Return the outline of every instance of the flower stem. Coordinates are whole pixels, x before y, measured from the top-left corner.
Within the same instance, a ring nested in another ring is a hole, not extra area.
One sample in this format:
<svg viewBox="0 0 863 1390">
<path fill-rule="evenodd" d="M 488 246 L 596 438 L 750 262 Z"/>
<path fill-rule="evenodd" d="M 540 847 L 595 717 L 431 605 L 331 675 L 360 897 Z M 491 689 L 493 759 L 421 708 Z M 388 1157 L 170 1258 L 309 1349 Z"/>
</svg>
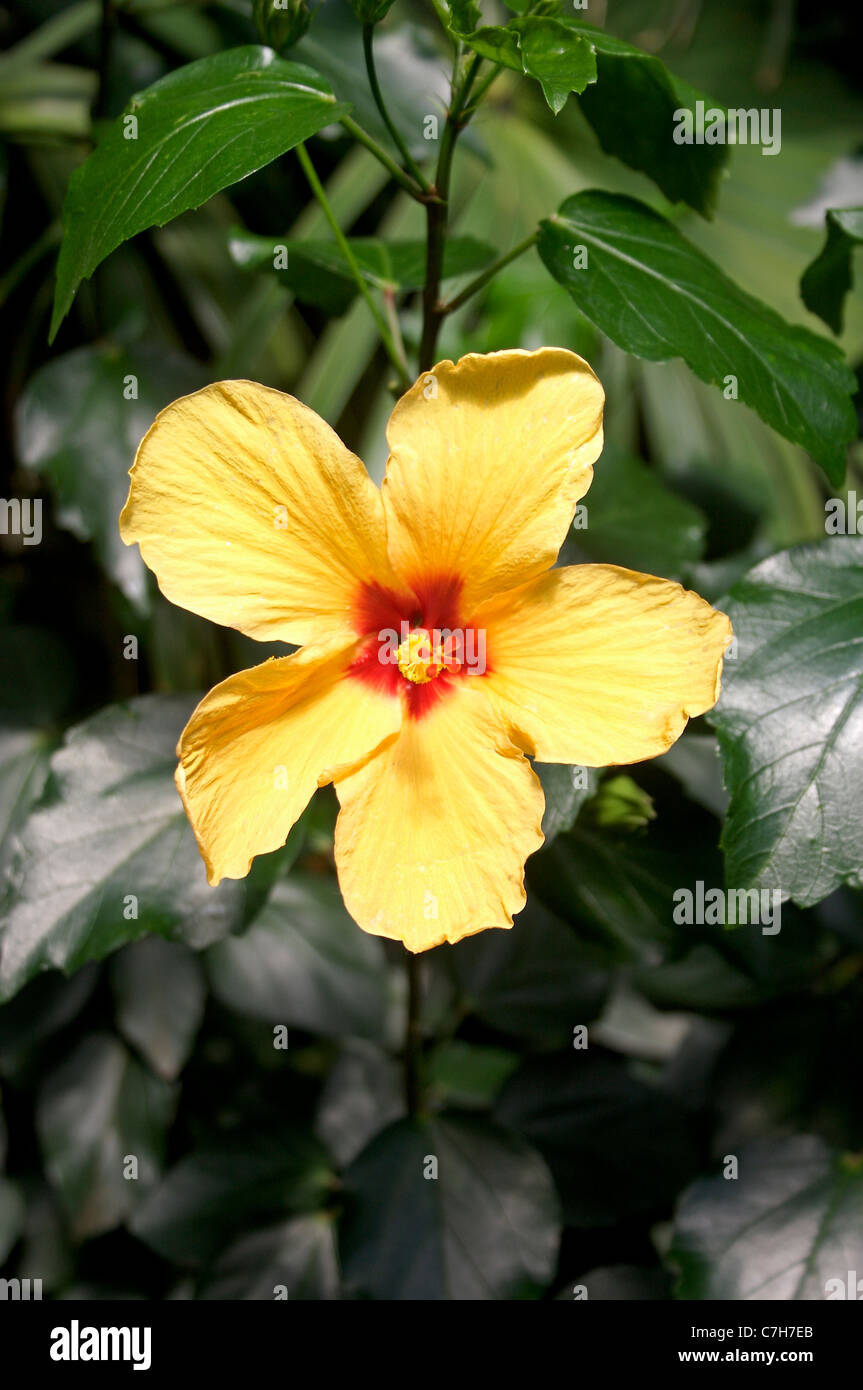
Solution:
<svg viewBox="0 0 863 1390">
<path fill-rule="evenodd" d="M 408 1114 L 413 1118 L 420 1113 L 422 1102 L 422 1058 L 421 1003 L 422 997 L 420 960 L 417 955 L 406 950 L 406 963 L 408 983 L 408 995 L 404 1053 L 405 1075 L 405 1098 Z"/>
<path fill-rule="evenodd" d="M 373 51 L 374 25 L 370 23 L 365 23 L 362 30 L 364 55 L 369 84 L 379 112 L 402 158 L 404 164 L 425 194 L 431 192 L 431 186 L 411 154 L 406 142 L 390 116 L 379 84 Z"/>
<path fill-rule="evenodd" d="M 533 232 L 509 252 L 497 259 L 478 275 L 456 297 L 440 306 L 440 315 L 447 315 L 457 310 L 490 281 L 500 270 L 523 254 L 536 243 L 538 234 Z"/>
<path fill-rule="evenodd" d="M 324 189 L 316 173 L 305 145 L 301 142 L 296 148 L 297 154 L 311 188 L 320 205 L 329 224 L 339 247 L 347 262 L 359 291 L 366 303 L 378 328 L 382 341 L 404 387 L 409 383 L 407 364 L 393 337 L 385 316 L 375 301 L 358 265 L 348 242 L 329 203 Z"/>
<path fill-rule="evenodd" d="M 419 369 L 421 373 L 430 370 L 434 363 L 438 337 L 443 317 L 440 294 L 448 220 L 448 208 L 452 163 L 456 141 L 464 123 L 463 113 L 482 60 L 477 54 L 470 62 L 460 86 L 453 85 L 453 96 L 442 136 L 435 183 L 435 191 L 439 201 L 429 202 L 427 208 L 427 243 L 425 284 L 423 294 L 423 320 L 419 354 Z"/>
</svg>

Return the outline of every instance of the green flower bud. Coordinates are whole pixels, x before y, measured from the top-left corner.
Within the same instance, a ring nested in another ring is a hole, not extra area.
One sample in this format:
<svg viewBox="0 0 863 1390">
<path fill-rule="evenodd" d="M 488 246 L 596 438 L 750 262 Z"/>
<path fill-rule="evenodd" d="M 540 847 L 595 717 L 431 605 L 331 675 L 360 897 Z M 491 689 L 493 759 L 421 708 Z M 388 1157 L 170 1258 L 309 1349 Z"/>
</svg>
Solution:
<svg viewBox="0 0 863 1390">
<path fill-rule="evenodd" d="M 280 53 L 292 47 L 303 37 L 309 26 L 311 19 L 311 14 L 304 0 L 254 0 L 253 7 L 254 20 L 259 34 L 264 43 Z"/>
<path fill-rule="evenodd" d="M 386 16 L 395 0 L 350 0 L 352 10 L 362 24 L 377 24 Z"/>
</svg>

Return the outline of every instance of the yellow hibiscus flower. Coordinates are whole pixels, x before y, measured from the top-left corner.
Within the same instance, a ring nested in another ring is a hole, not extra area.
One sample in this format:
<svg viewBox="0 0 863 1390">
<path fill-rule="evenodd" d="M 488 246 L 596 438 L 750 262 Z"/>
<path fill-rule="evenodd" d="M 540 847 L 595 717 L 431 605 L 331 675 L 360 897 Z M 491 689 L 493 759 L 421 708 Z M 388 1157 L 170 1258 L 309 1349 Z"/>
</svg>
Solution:
<svg viewBox="0 0 863 1390">
<path fill-rule="evenodd" d="M 727 617 L 676 583 L 603 564 L 551 569 L 602 448 L 603 389 L 587 362 L 567 350 L 467 355 L 425 373 L 394 407 L 387 433 L 390 453 L 381 490 L 323 420 L 295 398 L 244 380 L 217 383 L 175 402 L 160 414 L 139 447 L 119 528 L 126 544 L 136 543 L 170 601 L 258 639 L 300 644 L 300 650 L 227 678 L 200 702 L 179 740 L 176 781 L 212 882 L 246 876 L 254 856 L 279 848 L 317 787 L 333 781 L 340 805 L 335 838 L 336 863 L 345 906 L 363 930 L 402 941 L 414 953 L 493 927 L 508 927 L 524 903 L 524 860 L 542 844 L 543 790 L 527 758 L 588 766 L 629 763 L 661 753 L 718 698 L 722 660 L 732 632 Z"/>
</svg>

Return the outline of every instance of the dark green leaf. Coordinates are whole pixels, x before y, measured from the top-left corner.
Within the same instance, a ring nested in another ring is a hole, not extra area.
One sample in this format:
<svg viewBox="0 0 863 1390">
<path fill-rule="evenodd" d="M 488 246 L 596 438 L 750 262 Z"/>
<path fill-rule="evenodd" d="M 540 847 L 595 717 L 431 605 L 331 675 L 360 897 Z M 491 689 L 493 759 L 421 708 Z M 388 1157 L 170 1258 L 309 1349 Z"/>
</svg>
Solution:
<svg viewBox="0 0 863 1390">
<path fill-rule="evenodd" d="M 65 317 L 80 283 L 122 242 L 151 226 L 161 226 L 183 212 L 199 206 L 216 193 L 256 171 L 345 114 L 349 107 L 336 101 L 326 82 L 310 68 L 278 58 L 269 48 L 250 46 L 220 52 L 177 69 L 131 100 L 126 114 L 109 129 L 93 154 L 71 178 L 64 213 L 64 236 L 60 251 L 51 338 Z M 158 178 L 149 174 L 157 166 Z"/>
<path fill-rule="evenodd" d="M 152 695 L 110 707 L 73 729 L 51 762 L 51 802 L 31 813 L 12 864 L 11 902 L 4 922 L 0 960 L 0 999 L 8 999 L 40 970 L 52 966 L 71 973 L 87 960 L 101 959 L 118 947 L 151 931 L 201 949 L 243 924 L 246 885 L 232 881 L 211 889 L 173 780 L 176 740 L 194 705 L 194 699 Z"/>
<path fill-rule="evenodd" d="M 198 1264 L 212 1259 L 232 1240 L 293 1212 L 315 1211 L 332 1180 L 324 1152 L 311 1138 L 297 1130 L 250 1134 L 192 1154 L 180 1161 L 137 1209 L 129 1226 L 135 1235 L 167 1259 L 181 1264 Z"/>
<path fill-rule="evenodd" d="M 552 1045 L 566 1043 L 572 1036 L 573 1028 L 599 1016 L 608 992 L 608 976 L 586 961 L 584 950 L 573 930 L 528 895 L 528 903 L 511 931 L 482 932 L 458 943 L 451 951 L 451 963 L 462 991 L 466 1009 L 503 1034 Z"/>
<path fill-rule="evenodd" d="M 428 1079 L 447 1105 L 486 1110 L 490 1108 L 502 1086 L 519 1064 L 519 1054 L 504 1048 L 467 1042 L 461 1039 L 454 1039 L 444 1043 L 434 1051 L 429 1068 Z"/>
<path fill-rule="evenodd" d="M 330 1036 L 355 1035 L 379 1041 L 386 1036 L 388 985 L 386 958 L 380 940 L 361 931 L 345 911 L 336 881 L 310 875 L 293 877 L 277 884 L 263 910 L 244 934 L 221 941 L 206 956 L 207 970 L 214 993 L 226 1006 L 267 1022 L 304 1028 Z"/>
<path fill-rule="evenodd" d="M 545 1164 L 529 1145 L 488 1123 L 452 1114 L 422 1121 L 400 1120 L 381 1133 L 348 1169 L 344 1177 L 346 1208 L 339 1240 L 344 1277 L 354 1293 L 382 1300 L 504 1300 L 537 1298 L 553 1277 L 560 1231 L 557 1196 Z"/>
<path fill-rule="evenodd" d="M 571 92 L 582 93 L 589 84 L 596 81 L 597 71 L 595 52 L 591 43 L 571 31 L 552 17 L 544 18 L 527 17 L 513 22 L 512 26 L 518 33 L 523 72 L 539 81 L 548 105 L 556 116 L 563 108 Z"/>
<path fill-rule="evenodd" d="M 719 109 L 710 99 L 670 73 L 660 59 L 604 32 L 569 18 L 562 21 L 571 32 L 590 42 L 596 50 L 597 82 L 580 95 L 581 106 L 604 151 L 649 176 L 671 202 L 683 201 L 707 217 L 715 205 L 722 173 L 728 159 L 728 144 L 677 144 L 674 139 L 676 114 L 685 110 L 694 112 L 699 98 L 708 108 Z"/>
<path fill-rule="evenodd" d="M 684 1113 L 662 1092 L 635 1079 L 620 1060 L 594 1046 L 526 1060 L 502 1090 L 494 1116 L 529 1139 L 546 1156 L 562 1199 L 566 1224 L 577 1226 L 602 1226 L 664 1208 L 697 1169 L 697 1152 Z"/>
<path fill-rule="evenodd" d="M 680 932 L 673 919 L 675 889 L 692 885 L 699 876 L 708 883 L 721 884 L 721 863 L 710 847 L 694 837 L 687 854 L 666 842 L 665 837 L 629 836 L 619 839 L 578 824 L 570 833 L 559 837 L 549 849 L 530 863 L 528 873 L 530 886 L 557 915 L 576 925 L 581 949 L 588 947 L 603 962 L 626 961 L 647 965 L 656 964 L 677 947 Z"/>
<path fill-rule="evenodd" d="M 38 731 L 0 728 L 0 871 L 4 868 L 11 853 L 11 838 L 20 828 L 42 791 L 48 772 L 51 741 Z"/>
<path fill-rule="evenodd" d="M 822 250 L 806 269 L 800 281 L 801 296 L 806 307 L 821 318 L 837 335 L 842 332 L 844 300 L 853 285 L 852 260 L 854 249 L 863 243 L 863 208 L 829 209 L 826 214 L 827 238 Z"/>
<path fill-rule="evenodd" d="M 91 1033 L 58 1067 L 45 1082 L 37 1102 L 36 1122 L 47 1173 L 60 1196 L 77 1238 L 101 1234 L 120 1223 L 156 1181 L 177 1097 L 176 1089 L 155 1077 L 132 1058 L 120 1041 L 108 1035 Z"/>
<path fill-rule="evenodd" d="M 273 270 L 301 301 L 312 303 L 333 315 L 341 314 L 350 306 L 358 292 L 351 268 L 336 242 L 287 240 L 282 242 L 237 229 L 231 234 L 230 251 L 236 263 L 244 268 Z M 425 243 L 421 241 L 386 241 L 370 237 L 349 239 L 349 244 L 364 280 L 372 287 L 400 292 L 421 288 L 425 278 Z M 478 271 L 496 257 L 494 248 L 469 237 L 456 237 L 446 243 L 442 280 Z"/>
<path fill-rule="evenodd" d="M 726 663 L 721 701 L 709 718 L 717 729 L 726 784 L 731 796 L 723 837 L 728 884 L 739 889 L 776 889 L 803 907 L 814 904 L 842 883 L 863 886 L 863 824 L 859 812 L 859 789 L 863 780 L 863 644 L 863 538 L 849 536 L 785 551 L 761 563 L 733 587 L 726 605 L 737 639 L 737 658 Z"/>
<path fill-rule="evenodd" d="M 380 1130 L 405 1113 L 403 1066 L 387 1051 L 359 1039 L 352 1039 L 344 1044 L 328 1076 L 321 1095 L 316 1116 L 315 1131 L 340 1167 L 346 1167 Z"/>
<path fill-rule="evenodd" d="M 684 1299 L 736 1301 L 813 1301 L 860 1298 L 859 1271 L 863 1270 L 863 1164 L 858 1156 L 841 1155 L 814 1136 L 794 1136 L 752 1143 L 738 1154 L 739 1174 L 735 1181 L 721 1175 L 699 1180 L 684 1195 L 679 1206 L 670 1257 L 681 1273 L 675 1296 Z"/>
<path fill-rule="evenodd" d="M 630 353 L 656 361 L 681 356 L 705 382 L 734 390 L 727 378 L 735 378 L 737 394 L 781 434 L 809 450 L 833 480 L 840 481 L 845 471 L 845 445 L 856 433 L 856 416 L 850 399 L 855 380 L 838 348 L 804 328 L 786 323 L 776 313 L 744 292 L 661 216 L 632 198 L 589 190 L 565 200 L 557 214 L 541 223 L 538 251 L 553 277 L 566 287 L 581 310 L 618 345 Z M 586 247 L 587 267 L 575 268 L 574 251 Z"/>
<path fill-rule="evenodd" d="M 81 540 L 93 541 L 102 566 L 138 610 L 147 608 L 147 576 L 137 548 L 124 546 L 119 534 L 118 517 L 128 491 L 128 475 L 138 444 L 158 413 L 167 403 L 204 385 L 206 375 L 191 359 L 156 348 L 87 346 L 51 360 L 32 377 L 18 403 L 16 418 L 17 449 L 22 463 L 43 473 L 49 479 L 55 496 L 57 522 Z"/>
<path fill-rule="evenodd" d="M 185 946 L 153 936 L 132 944 L 114 956 L 110 964 L 110 975 L 115 1001 L 117 1027 L 127 1042 L 138 1050 L 156 1074 L 167 1080 L 177 1079 L 191 1052 L 203 1015 L 207 988 L 199 959 Z"/>
<path fill-rule="evenodd" d="M 674 139 L 676 117 L 682 110 L 694 112 L 699 99 L 712 109 L 709 99 L 670 73 L 660 59 L 598 29 L 563 14 L 555 16 L 530 15 L 510 21 L 508 26 L 488 26 L 465 32 L 454 29 L 478 54 L 540 81 L 547 102 L 556 115 L 562 109 L 570 92 L 579 92 L 582 107 L 605 152 L 651 177 L 671 201 L 684 201 L 704 215 L 710 215 L 716 200 L 720 176 L 729 156 L 727 144 L 677 143 Z"/>
<path fill-rule="evenodd" d="M 599 775 L 597 770 L 563 764 L 535 763 L 534 769 L 542 785 L 545 801 L 542 828 L 546 845 L 550 844 L 558 834 L 572 827 L 585 801 L 595 794 L 598 785 Z"/>
<path fill-rule="evenodd" d="M 35 1074 L 39 1074 L 43 1068 L 38 1049 L 45 1040 L 68 1024 L 79 1015 L 90 998 L 97 983 L 98 966 L 92 965 L 83 968 L 70 980 L 55 972 L 46 972 L 38 976 L 11 1001 L 0 1006 L 0 1075 L 13 1076 L 32 1065 Z"/>
<path fill-rule="evenodd" d="M 338 1298 L 340 1281 L 333 1220 L 327 1214 L 316 1214 L 299 1217 L 242 1237 L 226 1249 L 204 1279 L 196 1295 L 198 1299 L 233 1302 L 239 1300 L 272 1301 L 276 1299 L 326 1301 Z"/>
<path fill-rule="evenodd" d="M 607 445 L 598 464 L 590 491 L 578 510 L 559 560 L 566 565 L 584 559 L 604 563 L 612 563 L 668 578 L 681 579 L 703 555 L 707 520 L 695 505 L 670 490 L 646 464 Z"/>
</svg>

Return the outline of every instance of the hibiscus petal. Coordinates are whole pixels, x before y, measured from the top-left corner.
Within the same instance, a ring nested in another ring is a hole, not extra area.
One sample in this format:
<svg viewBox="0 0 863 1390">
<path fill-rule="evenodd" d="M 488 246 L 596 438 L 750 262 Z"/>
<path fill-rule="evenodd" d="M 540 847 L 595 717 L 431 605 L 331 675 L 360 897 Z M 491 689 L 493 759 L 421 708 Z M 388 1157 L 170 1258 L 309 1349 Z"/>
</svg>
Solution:
<svg viewBox="0 0 863 1390">
<path fill-rule="evenodd" d="M 468 618 L 475 602 L 523 582 L 553 564 L 573 517 L 575 506 L 591 484 L 592 465 L 602 450 L 603 388 L 587 363 L 570 351 L 551 348 L 533 352 L 517 350 L 462 357 L 456 364 L 446 360 L 418 380 L 394 408 L 387 431 L 390 453 L 383 490 L 391 561 L 416 592 L 421 592 L 429 575 L 457 576 L 463 581 L 463 611 Z"/>
<path fill-rule="evenodd" d="M 225 679 L 200 702 L 182 734 L 177 750 L 180 762 L 175 778 L 213 885 L 223 878 L 242 878 L 248 873 L 253 857 L 280 847 L 317 787 L 365 759 L 396 733 L 401 721 L 401 703 L 396 696 L 362 687 L 344 674 L 357 649 L 305 648 L 289 656 L 271 660 Z"/>
<path fill-rule="evenodd" d="M 522 588 L 487 605 L 475 615 L 476 625 L 486 630 L 489 693 L 523 748 L 540 760 L 594 766 L 635 762 L 663 753 L 682 733 L 688 718 L 705 712 L 718 700 L 723 655 L 732 636 L 729 619 L 697 595 L 672 582 L 608 565 L 582 565 L 552 570 Z"/>
<path fill-rule="evenodd" d="M 335 852 L 340 884 L 347 909 L 364 931 L 402 941 L 414 953 L 493 927 L 511 927 L 513 915 L 524 906 L 524 861 L 543 841 L 540 825 L 544 807 L 542 789 L 526 758 L 513 746 L 473 678 L 468 678 L 416 718 L 405 721 L 397 738 L 361 768 L 335 781 L 341 808 L 336 827 Z"/>
<path fill-rule="evenodd" d="M 384 516 L 380 494 L 361 463 L 315 413 L 290 396 L 248 381 L 219 382 L 178 400 L 161 412 L 141 443 L 131 473 L 130 494 L 120 517 L 120 531 L 127 544 L 139 543 L 144 561 L 155 573 L 163 593 L 174 603 L 260 639 L 301 643 L 339 633 L 354 636 L 353 611 L 360 583 L 394 583 L 386 553 Z"/>
</svg>

